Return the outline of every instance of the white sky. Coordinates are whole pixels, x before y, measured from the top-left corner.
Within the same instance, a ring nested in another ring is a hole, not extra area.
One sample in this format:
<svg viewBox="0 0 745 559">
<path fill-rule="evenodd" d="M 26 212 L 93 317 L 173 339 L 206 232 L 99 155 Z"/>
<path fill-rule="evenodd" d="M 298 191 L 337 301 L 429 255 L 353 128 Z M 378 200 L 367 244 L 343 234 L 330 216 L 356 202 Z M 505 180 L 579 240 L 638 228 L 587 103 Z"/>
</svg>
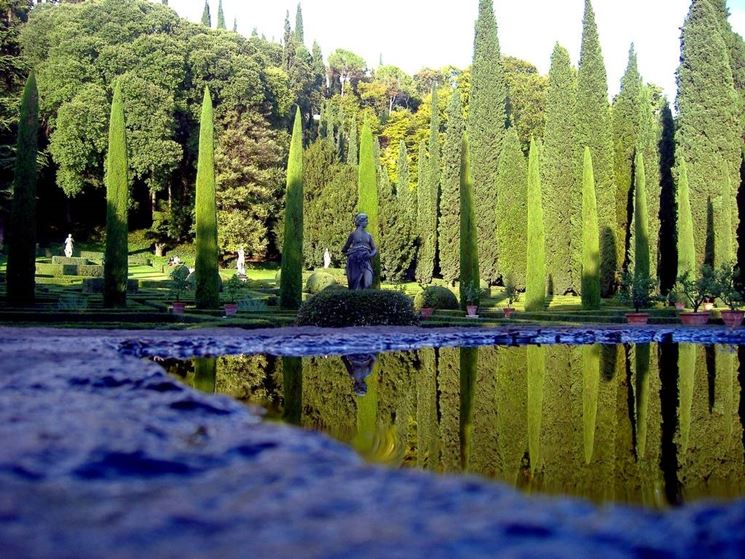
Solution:
<svg viewBox="0 0 745 559">
<path fill-rule="evenodd" d="M 424 67 L 440 67 L 450 64 L 463 68 L 471 63 L 475 20 L 479 0 L 302 0 L 305 40 L 309 47 L 317 39 L 325 57 L 337 47 L 358 53 L 365 58 L 369 67 L 377 66 L 381 53 L 385 64 L 397 65 L 412 74 Z M 594 0 L 593 4 L 607 70 L 610 95 L 617 93 L 626 64 L 629 45 L 633 40 L 637 50 L 640 71 L 645 80 L 662 86 L 671 102 L 675 97 L 675 73 L 679 60 L 679 35 L 691 0 Z M 547 73 L 554 44 L 558 41 L 569 50 L 574 65 L 578 63 L 584 0 L 494 0 L 501 49 L 503 54 L 519 57 L 536 65 L 541 73 Z M 286 9 L 290 11 L 290 21 L 294 28 L 297 0 L 223 0 L 227 28 L 232 28 L 233 17 L 238 17 L 238 31 L 248 36 L 254 27 L 268 38 L 281 39 Z M 200 21 L 204 0 L 170 0 L 169 5 L 182 16 L 195 21 Z M 745 37 L 745 0 L 727 0 L 732 28 Z M 217 0 L 210 0 L 213 25 L 216 24 Z"/>
</svg>

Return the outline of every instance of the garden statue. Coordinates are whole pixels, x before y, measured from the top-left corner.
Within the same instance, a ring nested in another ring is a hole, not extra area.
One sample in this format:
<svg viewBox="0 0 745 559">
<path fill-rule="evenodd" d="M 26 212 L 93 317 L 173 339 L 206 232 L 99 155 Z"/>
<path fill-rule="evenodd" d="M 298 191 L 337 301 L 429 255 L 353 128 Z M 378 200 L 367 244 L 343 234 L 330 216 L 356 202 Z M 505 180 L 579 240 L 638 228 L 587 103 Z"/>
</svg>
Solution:
<svg viewBox="0 0 745 559">
<path fill-rule="evenodd" d="M 69 258 L 72 257 L 73 253 L 73 245 L 74 241 L 70 233 L 67 237 L 64 243 L 64 251 L 65 257 Z"/>
<path fill-rule="evenodd" d="M 372 372 L 376 360 L 377 354 L 372 353 L 368 354 L 357 354 L 343 355 L 342 360 L 348 373 L 352 377 L 354 384 L 354 391 L 357 396 L 364 396 L 367 392 L 367 386 L 365 380 Z"/>
<path fill-rule="evenodd" d="M 245 276 L 245 251 L 243 247 L 240 247 L 238 251 L 237 266 L 237 275 L 241 276 Z"/>
<path fill-rule="evenodd" d="M 323 259 L 323 267 L 326 269 L 330 267 L 331 263 L 331 256 L 329 251 L 327 247 L 324 252 Z"/>
<path fill-rule="evenodd" d="M 351 290 L 366 289 L 371 287 L 373 282 L 373 274 L 372 259 L 377 253 L 377 249 L 371 235 L 364 230 L 368 223 L 367 214 L 360 213 L 355 216 L 354 221 L 356 228 L 349 236 L 342 251 L 347 257 L 346 273 L 348 282 L 348 288 Z"/>
</svg>

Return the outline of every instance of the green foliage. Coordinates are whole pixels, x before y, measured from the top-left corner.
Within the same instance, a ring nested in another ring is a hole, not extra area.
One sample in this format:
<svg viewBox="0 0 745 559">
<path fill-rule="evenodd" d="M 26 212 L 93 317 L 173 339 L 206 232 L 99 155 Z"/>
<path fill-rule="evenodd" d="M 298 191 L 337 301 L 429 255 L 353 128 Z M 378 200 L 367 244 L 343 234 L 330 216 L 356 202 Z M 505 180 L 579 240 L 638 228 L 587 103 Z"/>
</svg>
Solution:
<svg viewBox="0 0 745 559">
<path fill-rule="evenodd" d="M 349 165 L 357 167 L 358 163 L 358 151 L 359 151 L 357 138 L 358 136 L 356 118 L 353 116 L 350 126 L 348 138 L 348 144 L 346 161 Z"/>
<path fill-rule="evenodd" d="M 129 192 L 127 145 L 124 110 L 121 88 L 117 85 L 114 94 L 109 125 L 109 138 L 105 179 L 107 195 L 106 234 L 106 244 L 104 270 L 104 307 L 118 307 L 126 305 L 128 266 L 128 214 Z"/>
<path fill-rule="evenodd" d="M 217 26 L 217 29 L 226 29 L 224 13 L 223 9 L 222 0 L 218 0 Z"/>
<path fill-rule="evenodd" d="M 507 301 L 507 307 L 511 307 L 513 303 L 518 302 L 520 295 L 520 293 L 512 280 L 510 276 L 507 276 L 505 283 L 504 289 L 503 293 Z"/>
<path fill-rule="evenodd" d="M 730 262 L 735 258 L 735 253 L 733 247 L 734 242 L 732 232 L 732 204 L 733 200 L 730 176 L 725 170 L 722 174 L 722 183 L 721 196 L 715 202 L 715 212 L 714 216 L 715 236 L 716 243 L 714 263 L 717 266 Z"/>
<path fill-rule="evenodd" d="M 365 123 L 362 128 L 360 147 L 360 159 L 358 179 L 358 212 L 368 214 L 368 225 L 367 230 L 376 242 L 380 242 L 379 207 L 376 165 L 372 132 L 369 124 Z M 381 279 L 380 250 L 372 261 L 373 269 L 373 288 L 379 288 Z"/>
<path fill-rule="evenodd" d="M 281 270 L 280 293 L 280 307 L 290 309 L 298 309 L 302 301 L 303 234 L 303 205 L 304 200 L 303 185 L 303 159 L 301 114 L 299 108 L 296 111 L 290 148 L 290 153 L 287 165 L 285 215 Z"/>
<path fill-rule="evenodd" d="M 442 153 L 441 193 L 440 208 L 439 230 L 438 235 L 440 268 L 443 279 L 451 283 L 460 277 L 461 240 L 462 236 L 460 231 L 461 221 L 460 215 L 461 195 L 462 142 L 465 129 L 465 123 L 462 112 L 460 91 L 456 89 L 451 96 L 447 112 L 447 128 Z"/>
<path fill-rule="evenodd" d="M 427 210 L 431 208 L 430 197 L 430 192 L 427 187 L 427 181 L 426 177 L 428 166 L 428 156 L 426 146 L 426 141 L 422 140 L 419 144 L 417 171 L 417 182 L 416 191 L 417 205 L 416 234 L 417 242 L 416 271 L 415 276 L 418 282 L 423 283 L 429 283 L 431 280 L 431 274 L 428 277 L 422 264 L 423 260 L 423 252 L 422 247 L 425 229 L 432 219 Z"/>
<path fill-rule="evenodd" d="M 209 89 L 205 88 L 202 112 L 200 121 L 199 152 L 196 185 L 196 258 L 195 265 L 196 287 L 195 300 L 198 308 L 216 308 L 219 304 L 218 246 L 216 214 L 214 147 L 214 125 L 212 100 Z"/>
<path fill-rule="evenodd" d="M 31 72 L 24 88 L 20 111 L 17 138 L 11 215 L 8 232 L 7 289 L 7 298 L 9 302 L 19 304 L 33 303 L 35 298 L 35 276 L 37 196 L 37 160 L 39 128 L 39 100 L 35 74 Z"/>
<path fill-rule="evenodd" d="M 677 239 L 678 243 L 677 247 L 678 259 L 677 265 L 678 275 L 682 275 L 686 272 L 693 273 L 696 268 L 696 255 L 693 220 L 690 199 L 687 166 L 686 160 L 682 157 L 679 162 L 678 173 L 678 193 L 677 197 L 678 203 L 678 224 Z"/>
<path fill-rule="evenodd" d="M 328 56 L 328 62 L 332 88 L 336 89 L 337 83 L 341 95 L 344 96 L 348 91 L 348 84 L 355 88 L 359 81 L 364 75 L 366 68 L 366 64 L 363 58 L 356 54 L 350 51 L 342 49 L 337 49 Z"/>
<path fill-rule="evenodd" d="M 649 222 L 649 217 L 647 209 L 647 197 L 644 159 L 641 153 L 637 153 L 635 160 L 634 197 L 634 278 L 650 278 L 650 273 Z"/>
<path fill-rule="evenodd" d="M 506 104 L 506 118 L 516 129 L 522 145 L 529 145 L 530 137 L 542 138 L 544 133 L 546 104 L 549 79 L 539 73 L 535 65 L 529 62 L 506 55 L 502 60 L 507 91 Z"/>
<path fill-rule="evenodd" d="M 576 142 L 576 72 L 572 69 L 568 51 L 557 43 L 552 54 L 546 105 L 546 121 L 541 162 L 545 226 L 550 233 L 546 239 L 546 269 L 549 286 L 554 294 L 563 294 L 571 290 L 580 291 L 582 243 L 582 222 L 581 218 L 582 196 L 576 168 L 581 153 Z"/>
<path fill-rule="evenodd" d="M 174 268 L 169 275 L 171 282 L 171 288 L 178 303 L 183 292 L 190 289 L 190 283 L 188 280 L 190 273 L 188 267 L 182 264 L 175 267 Z"/>
<path fill-rule="evenodd" d="M 412 325 L 418 322 L 411 299 L 402 293 L 377 289 L 361 290 L 327 289 L 310 298 L 303 304 L 298 312 L 297 324 L 331 327 L 382 325 Z"/>
<path fill-rule="evenodd" d="M 582 242 L 581 297 L 583 307 L 587 309 L 598 309 L 600 304 L 600 255 L 597 204 L 592 156 L 589 147 L 585 147 L 584 152 L 582 191 Z"/>
<path fill-rule="evenodd" d="M 437 237 L 439 196 L 441 171 L 440 166 L 440 154 L 439 131 L 440 125 L 439 110 L 437 100 L 437 88 L 432 91 L 432 108 L 429 138 L 427 145 L 427 152 L 426 165 L 422 169 L 424 174 L 418 184 L 422 189 L 418 197 L 419 204 L 418 209 L 419 214 L 418 219 L 420 245 L 417 260 L 416 278 L 421 283 L 429 283 L 433 277 L 436 266 L 438 243 Z"/>
<path fill-rule="evenodd" d="M 298 1 L 296 12 L 295 23 L 294 35 L 295 41 L 299 44 L 303 44 L 304 40 L 304 31 L 303 18 L 301 5 Z"/>
<path fill-rule="evenodd" d="M 201 20 L 202 25 L 207 27 L 211 27 L 211 17 L 210 13 L 209 0 L 205 0 L 205 3 Z"/>
<path fill-rule="evenodd" d="M 238 274 L 233 274 L 223 285 L 224 291 L 226 292 L 229 302 L 234 304 L 238 302 L 242 294 L 247 288 L 247 282 L 239 277 Z"/>
<path fill-rule="evenodd" d="M 528 232 L 526 218 L 528 214 L 527 197 L 527 163 L 521 147 L 516 128 L 511 126 L 506 133 L 499 162 L 499 170 L 496 180 L 497 190 L 496 213 L 496 239 L 499 255 L 500 272 L 503 279 L 509 276 L 519 289 L 524 289 L 526 285 L 526 272 L 528 248 L 527 242 Z"/>
<path fill-rule="evenodd" d="M 536 144 L 535 140 L 531 140 L 528 165 L 527 208 L 527 261 L 525 307 L 526 311 L 540 310 L 544 308 L 546 289 L 545 260 L 545 238 L 542 203 L 542 191 L 540 177 L 540 147 Z"/>
<path fill-rule="evenodd" d="M 723 262 L 715 272 L 716 276 L 716 296 L 721 299 L 730 310 L 736 310 L 743 302 L 743 295 L 741 286 L 739 285 L 740 275 L 740 270 L 734 262 Z"/>
<path fill-rule="evenodd" d="M 459 308 L 459 304 L 457 298 L 453 292 L 445 287 L 435 285 L 431 285 L 426 287 L 420 292 L 416 296 L 414 300 L 414 309 L 419 310 L 422 308 L 447 309 L 455 310 Z"/>
<path fill-rule="evenodd" d="M 700 305 L 707 299 L 716 296 L 718 292 L 718 287 L 716 274 L 712 267 L 707 264 L 703 264 L 697 277 L 693 278 L 690 271 L 686 270 L 677 277 L 679 291 L 684 295 L 694 312 L 698 312 Z"/>
<path fill-rule="evenodd" d="M 640 121 L 638 141 L 638 151 L 642 154 L 645 170 L 647 200 L 650 276 L 654 278 L 665 273 L 661 270 L 657 271 L 661 264 L 661 250 L 664 243 L 661 237 L 662 172 L 665 166 L 662 161 L 661 152 L 667 149 L 666 142 L 670 141 L 663 137 L 662 119 L 666 108 L 666 102 L 664 98 L 659 96 L 653 97 L 654 90 L 653 86 L 642 86 L 640 101 Z M 670 172 L 668 167 L 664 172 Z"/>
<path fill-rule="evenodd" d="M 460 180 L 459 192 L 460 196 L 459 205 L 460 229 L 459 233 L 460 257 L 459 267 L 460 273 L 460 289 L 462 294 L 468 290 L 477 289 L 474 305 L 479 303 L 480 276 L 477 231 L 475 216 L 473 186 L 473 179 L 471 173 L 470 149 L 467 137 L 464 132 L 462 136 L 461 153 Z"/>
<path fill-rule="evenodd" d="M 614 159 L 612 129 L 608 104 L 608 95 L 606 73 L 594 16 L 590 0 L 585 0 L 585 12 L 583 22 L 583 33 L 577 84 L 576 127 L 578 145 L 589 147 L 592 155 L 594 177 L 597 200 L 597 214 L 600 231 L 600 277 L 602 293 L 608 294 L 612 291 L 615 278 L 616 267 L 623 250 L 617 235 L 616 188 L 613 169 Z"/>
<path fill-rule="evenodd" d="M 632 305 L 637 313 L 640 309 L 650 307 L 654 300 L 653 293 L 656 286 L 656 280 L 649 276 L 626 270 L 622 273 L 619 294 L 619 302 L 626 305 Z"/>
<path fill-rule="evenodd" d="M 335 277 L 329 273 L 321 271 L 314 271 L 308 278 L 306 282 L 305 291 L 311 294 L 316 294 L 329 287 L 338 285 Z"/>
<path fill-rule="evenodd" d="M 498 257 L 494 240 L 494 204 L 495 200 L 494 181 L 498 171 L 498 161 L 503 142 L 506 116 L 505 112 L 506 86 L 495 19 L 491 0 L 479 0 L 479 11 L 476 23 L 467 126 L 467 130 L 471 149 L 474 186 L 474 204 L 478 236 L 478 248 L 481 277 L 490 283 L 498 278 Z"/>
</svg>

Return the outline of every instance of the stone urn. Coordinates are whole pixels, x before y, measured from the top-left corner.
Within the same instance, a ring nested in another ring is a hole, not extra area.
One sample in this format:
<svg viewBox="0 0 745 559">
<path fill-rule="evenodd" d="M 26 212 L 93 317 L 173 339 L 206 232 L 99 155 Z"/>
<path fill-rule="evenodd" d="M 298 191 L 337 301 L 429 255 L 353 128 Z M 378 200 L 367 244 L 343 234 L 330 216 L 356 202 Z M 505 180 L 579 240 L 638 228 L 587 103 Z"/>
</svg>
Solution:
<svg viewBox="0 0 745 559">
<path fill-rule="evenodd" d="M 709 312 L 683 312 L 679 314 L 679 316 L 682 324 L 686 326 L 698 326 L 707 325 L 709 318 Z"/>
<path fill-rule="evenodd" d="M 172 305 L 172 313 L 178 315 L 183 315 L 185 311 L 185 303 L 183 302 L 173 302 Z"/>
<path fill-rule="evenodd" d="M 742 325 L 743 319 L 745 316 L 745 311 L 735 310 L 721 310 L 721 316 L 722 320 L 725 325 L 730 328 L 736 328 Z"/>
<path fill-rule="evenodd" d="M 423 307 L 420 309 L 421 317 L 424 318 L 429 318 L 432 316 L 434 309 L 433 307 Z"/>
<path fill-rule="evenodd" d="M 513 313 L 514 313 L 515 309 L 511 307 L 503 307 L 503 309 L 504 318 L 510 319 Z"/>
<path fill-rule="evenodd" d="M 641 312 L 633 312 L 625 314 L 627 321 L 628 325 L 647 325 L 649 317 L 649 313 Z"/>
<path fill-rule="evenodd" d="M 224 306 L 224 311 L 226 316 L 232 316 L 236 314 L 238 309 L 238 305 L 235 303 L 225 303 Z"/>
</svg>

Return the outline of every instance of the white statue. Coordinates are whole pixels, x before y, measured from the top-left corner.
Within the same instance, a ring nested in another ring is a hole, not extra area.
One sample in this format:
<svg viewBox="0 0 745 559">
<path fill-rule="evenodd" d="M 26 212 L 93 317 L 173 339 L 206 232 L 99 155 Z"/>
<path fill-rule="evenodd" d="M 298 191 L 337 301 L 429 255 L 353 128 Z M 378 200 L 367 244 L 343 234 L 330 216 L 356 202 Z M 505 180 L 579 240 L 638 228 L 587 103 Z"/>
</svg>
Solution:
<svg viewBox="0 0 745 559">
<path fill-rule="evenodd" d="M 65 246 L 64 251 L 65 256 L 69 258 L 72 257 L 73 253 L 73 247 L 74 241 L 70 233 L 68 235 L 64 243 Z"/>
<path fill-rule="evenodd" d="M 240 247 L 238 251 L 237 266 L 237 274 L 240 276 L 245 276 L 245 252 L 243 247 Z"/>
<path fill-rule="evenodd" d="M 323 258 L 324 264 L 323 268 L 329 268 L 331 264 L 331 256 L 329 251 L 327 247 L 324 252 Z"/>
</svg>

